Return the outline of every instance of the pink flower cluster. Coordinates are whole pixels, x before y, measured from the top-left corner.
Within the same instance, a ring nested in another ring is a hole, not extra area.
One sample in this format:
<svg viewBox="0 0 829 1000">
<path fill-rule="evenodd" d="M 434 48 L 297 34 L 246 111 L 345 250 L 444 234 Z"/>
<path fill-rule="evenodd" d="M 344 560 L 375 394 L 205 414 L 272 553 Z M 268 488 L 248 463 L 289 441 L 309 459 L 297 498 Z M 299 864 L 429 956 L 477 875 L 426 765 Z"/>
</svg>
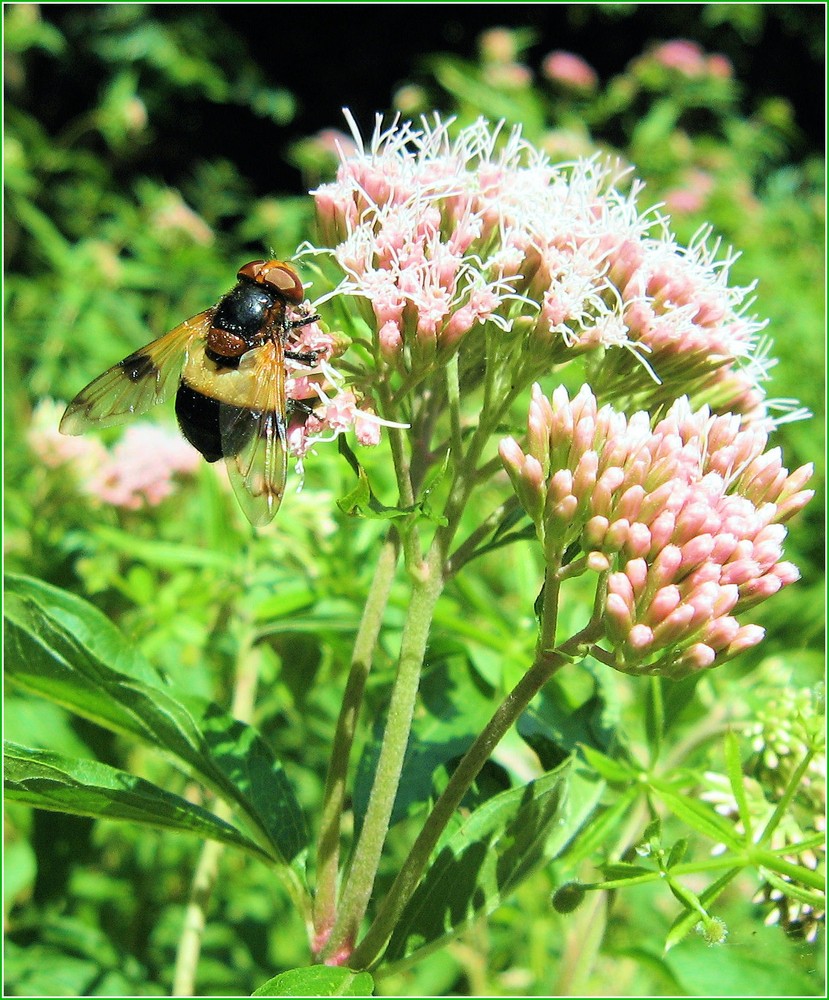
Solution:
<svg viewBox="0 0 829 1000">
<path fill-rule="evenodd" d="M 548 563 L 564 578 L 589 570 L 602 574 L 606 591 L 603 619 L 608 660 L 617 669 L 635 673 L 661 673 L 677 676 L 719 664 L 762 638 L 762 628 L 739 624 L 734 615 L 759 603 L 798 578 L 797 568 L 782 559 L 783 523 L 807 503 L 814 491 L 803 489 L 813 470 L 809 464 L 790 474 L 782 466 L 779 448 L 766 451 L 766 431 L 735 416 L 714 416 L 704 407 L 694 413 L 686 399 L 679 399 L 653 428 L 646 412 L 628 418 L 608 405 L 601 408 L 587 385 L 571 400 L 562 386 L 548 400 L 535 385 L 529 415 L 526 453 L 511 437 L 501 442 L 500 454 L 525 509 L 532 517 Z M 576 544 L 581 554 L 565 566 L 565 553 Z"/>
<path fill-rule="evenodd" d="M 554 365 L 586 352 L 606 350 L 599 389 L 606 400 L 636 393 L 643 408 L 688 393 L 718 407 L 741 406 L 762 417 L 761 323 L 743 315 L 749 288 L 729 287 L 728 272 L 734 256 L 717 259 L 718 245 L 709 248 L 703 232 L 685 249 L 676 244 L 660 214 L 637 208 L 640 184 L 619 185 L 624 172 L 595 158 L 557 166 L 513 130 L 481 120 L 450 135 L 450 123 L 436 118 L 417 126 L 396 120 L 384 130 L 379 120 L 367 148 L 351 120 L 358 152 L 343 156 L 336 180 L 314 191 L 322 236 L 345 277 L 337 292 L 359 298 L 378 352 L 391 366 L 416 371 L 468 342 L 473 353 L 484 351 L 484 339 L 470 336 L 483 329 L 501 353 L 510 351 L 529 382 Z"/>
<path fill-rule="evenodd" d="M 380 440 L 380 427 L 388 423 L 375 415 L 370 409 L 361 409 L 361 402 L 352 390 L 346 387 L 344 378 L 330 363 L 348 347 L 348 341 L 323 331 L 316 322 L 294 330 L 288 345 L 291 350 L 299 353 L 312 352 L 317 355 L 317 364 L 310 368 L 300 362 L 287 360 L 286 395 L 289 401 L 293 400 L 307 405 L 296 408 L 288 429 L 288 448 L 300 460 L 317 444 L 335 439 L 339 434 L 354 430 L 358 443 L 365 446 L 378 444 Z"/>
<path fill-rule="evenodd" d="M 61 435 L 56 428 L 65 405 L 44 399 L 36 408 L 28 436 L 29 444 L 41 460 L 51 468 L 70 467 L 84 492 L 103 503 L 129 510 L 137 510 L 144 506 L 155 506 L 175 491 L 174 476 L 194 474 L 200 462 L 200 455 L 177 432 L 147 423 L 140 423 L 128 428 L 123 437 L 110 451 L 97 439 Z"/>
</svg>

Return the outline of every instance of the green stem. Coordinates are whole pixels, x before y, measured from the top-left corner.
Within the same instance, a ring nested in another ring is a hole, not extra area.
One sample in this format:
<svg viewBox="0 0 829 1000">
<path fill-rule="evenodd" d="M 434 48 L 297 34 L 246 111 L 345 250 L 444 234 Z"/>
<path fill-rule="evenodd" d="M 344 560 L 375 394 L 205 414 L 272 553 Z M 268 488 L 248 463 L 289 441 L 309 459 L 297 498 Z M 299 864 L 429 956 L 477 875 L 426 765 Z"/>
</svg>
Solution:
<svg viewBox="0 0 829 1000">
<path fill-rule="evenodd" d="M 581 633 L 563 647 L 561 653 L 554 652 L 552 647 L 556 618 L 559 586 L 553 573 L 548 573 L 545 589 L 541 628 L 536 657 L 531 667 L 503 701 L 456 768 L 444 791 L 436 802 L 369 930 L 349 959 L 349 966 L 359 969 L 367 967 L 375 960 L 391 934 L 401 914 L 416 888 L 418 882 L 439 839 L 462 799 L 497 745 L 543 686 L 561 666 L 570 661 L 565 649 L 581 638 Z"/>
<path fill-rule="evenodd" d="M 341 825 L 345 796 L 348 765 L 365 687 L 397 565 L 400 543 L 396 528 L 391 528 L 381 550 L 354 644 L 350 669 L 332 747 L 323 803 L 317 854 L 317 888 L 314 909 L 316 942 L 324 942 L 335 921 L 337 881 Z"/>
<path fill-rule="evenodd" d="M 348 956 L 356 937 L 371 894 L 399 783 L 412 720 L 422 665 L 435 605 L 442 590 L 442 580 L 440 549 L 434 545 L 421 574 L 414 578 L 411 601 L 401 641 L 401 651 L 397 675 L 393 686 L 384 736 L 368 806 L 347 881 L 344 887 L 336 920 L 324 952 L 325 958 L 337 962 Z"/>
</svg>

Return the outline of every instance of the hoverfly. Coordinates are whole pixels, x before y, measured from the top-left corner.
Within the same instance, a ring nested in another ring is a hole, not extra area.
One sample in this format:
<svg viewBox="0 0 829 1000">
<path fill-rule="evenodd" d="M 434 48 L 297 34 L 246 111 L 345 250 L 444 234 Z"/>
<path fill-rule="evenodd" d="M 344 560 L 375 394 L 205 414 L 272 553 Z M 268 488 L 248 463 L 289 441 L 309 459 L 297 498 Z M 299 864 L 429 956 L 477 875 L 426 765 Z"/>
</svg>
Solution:
<svg viewBox="0 0 829 1000">
<path fill-rule="evenodd" d="M 164 401 L 176 389 L 176 414 L 182 434 L 211 463 L 224 457 L 236 497 L 249 521 L 258 527 L 271 521 L 279 508 L 285 488 L 287 468 L 287 416 L 294 403 L 286 398 L 286 358 L 308 365 L 317 363 L 316 352 L 292 352 L 286 345 L 292 331 L 319 320 L 319 315 L 299 312 L 298 318 L 289 317 L 288 308 L 302 305 L 305 289 L 292 265 L 278 260 L 258 260 L 245 264 L 237 273 L 238 284 L 213 307 L 192 317 L 152 343 L 142 347 L 92 381 L 67 407 L 60 424 L 60 432 L 75 436 L 92 428 L 116 425 Z"/>
</svg>

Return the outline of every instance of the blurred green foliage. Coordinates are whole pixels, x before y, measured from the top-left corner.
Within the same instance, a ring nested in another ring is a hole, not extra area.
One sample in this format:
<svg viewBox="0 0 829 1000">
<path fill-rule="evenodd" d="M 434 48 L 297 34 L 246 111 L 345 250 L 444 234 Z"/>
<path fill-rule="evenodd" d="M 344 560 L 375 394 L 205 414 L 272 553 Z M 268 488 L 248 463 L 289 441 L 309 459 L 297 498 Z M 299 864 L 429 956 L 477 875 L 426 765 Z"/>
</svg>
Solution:
<svg viewBox="0 0 829 1000">
<path fill-rule="evenodd" d="M 90 597 L 177 686 L 226 703 L 242 634 L 255 637 L 262 663 L 255 723 L 279 755 L 309 816 L 318 808 L 340 691 L 380 526 L 346 520 L 334 502 L 354 485 L 350 470 L 333 455 L 311 456 L 303 495 L 288 495 L 277 526 L 252 537 L 218 470 L 206 467 L 159 506 L 134 512 L 92 505 L 70 468 L 51 469 L 36 460 L 28 438 L 34 406 L 44 397 L 66 400 L 99 371 L 220 297 L 242 260 L 270 250 L 287 257 L 311 232 L 311 199 L 257 198 L 230 161 L 195 162 L 173 181 L 152 169 L 156 126 L 190 107 L 195 94 L 212 105 L 245 107 L 279 125 L 293 118 L 293 95 L 272 86 L 207 6 L 183 7 L 161 21 L 146 5 L 83 5 L 62 32 L 40 17 L 36 4 L 5 6 L 6 325 L 5 418 L 7 566 Z M 790 467 L 814 460 L 823 483 L 823 163 L 792 161 L 793 115 L 783 100 L 767 100 L 743 116 L 739 80 L 727 75 L 684 76 L 661 65 L 649 49 L 617 78 L 586 89 L 567 87 L 521 61 L 533 36 L 517 32 L 483 41 L 479 60 L 428 56 L 416 82 L 400 88 L 395 103 L 407 116 L 439 108 L 464 124 L 480 115 L 522 124 L 526 136 L 562 159 L 606 150 L 634 164 L 652 202 L 676 200 L 677 191 L 700 195 L 689 210 L 674 211 L 674 229 L 684 241 L 706 220 L 743 254 L 733 273 L 742 284 L 759 279 L 756 312 L 768 316 L 776 367 L 769 395 L 799 398 L 816 417 L 782 427 L 778 436 Z M 169 991 L 176 944 L 198 845 L 178 837 L 30 811 L 12 803 L 7 816 L 7 990 L 14 995 L 161 995 Z M 701 939 L 688 939 L 665 956 L 661 946 L 676 911 L 652 885 L 619 894 L 589 986 L 595 994 L 819 994 L 815 948 L 760 925 L 747 876 L 719 900 L 737 947 L 720 950 L 715 964 Z M 589 906 L 570 919 L 551 908 L 550 893 L 574 872 L 556 862 L 520 888 L 514 900 L 440 952 L 379 982 L 385 994 L 543 994 L 586 987 L 556 978 L 574 946 L 591 930 Z M 460 700 L 513 683 L 533 648 L 538 569 L 515 545 L 481 561 L 448 591 L 436 623 L 426 681 L 449 674 Z M 247 993 L 276 973 L 308 962 L 301 919 L 264 869 L 228 852 L 205 938 L 198 987 L 205 996 Z M 760 621 L 770 632 L 763 651 L 702 681 L 679 715 L 684 732 L 738 697 L 733 716 L 752 719 L 752 678 L 782 664 L 797 685 L 810 686 L 820 677 L 823 588 L 821 497 L 791 528 L 789 551 L 805 579 L 768 606 Z M 6 700 L 7 735 L 152 775 L 159 784 L 180 779 L 147 752 L 26 694 L 11 693 Z M 558 692 L 573 707 L 585 702 L 596 681 L 632 746 L 644 746 L 642 692 L 624 678 L 594 679 L 583 669 Z M 89 106 L 73 120 L 49 128 L 24 99 L 30 72 L 44 59 L 67 87 L 84 87 Z M 384 655 L 370 678 L 366 718 L 379 716 L 385 703 L 406 593 L 395 592 L 383 638 Z M 515 735 L 478 780 L 482 797 L 504 787 L 510 767 L 520 774 L 527 746 Z M 751 45 L 763 15 L 762 5 L 707 5 L 705 18 L 729 22 Z M 290 154 L 313 181 L 332 169 L 331 148 L 311 138 Z M 403 815 L 393 833 L 388 871 L 394 871 L 416 826 Z M 435 782 L 445 781 L 454 733 L 435 736 Z M 382 450 L 370 462 L 375 489 L 392 489 Z M 689 748 L 688 767 L 716 768 L 702 744 Z M 600 15 L 625 17 L 624 3 Z M 630 931 L 648 926 L 645 941 Z"/>
</svg>

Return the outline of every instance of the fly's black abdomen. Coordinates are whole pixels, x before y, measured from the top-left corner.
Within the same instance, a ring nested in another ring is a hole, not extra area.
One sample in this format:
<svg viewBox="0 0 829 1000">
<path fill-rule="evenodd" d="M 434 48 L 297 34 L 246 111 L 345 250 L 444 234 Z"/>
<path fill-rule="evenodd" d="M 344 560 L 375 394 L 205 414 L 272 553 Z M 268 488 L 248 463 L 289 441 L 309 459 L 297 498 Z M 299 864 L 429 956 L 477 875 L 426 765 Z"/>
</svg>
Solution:
<svg viewBox="0 0 829 1000">
<path fill-rule="evenodd" d="M 238 429 L 232 441 L 228 444 L 227 451 L 223 450 L 220 417 L 220 410 L 222 406 L 218 400 L 196 391 L 182 381 L 177 392 L 175 408 L 180 428 L 186 439 L 211 463 L 229 455 L 237 454 L 245 444 L 249 435 L 243 437 Z M 233 409 L 242 412 L 240 408 L 230 407 L 224 403 L 225 419 L 232 418 Z M 238 425 L 245 429 L 251 426 L 249 421 L 233 421 L 234 426 Z"/>
<path fill-rule="evenodd" d="M 228 331 L 251 342 L 261 330 L 267 318 L 268 312 L 273 306 L 277 298 L 273 293 L 249 281 L 241 281 L 219 302 L 212 320 L 212 327 Z"/>
</svg>

